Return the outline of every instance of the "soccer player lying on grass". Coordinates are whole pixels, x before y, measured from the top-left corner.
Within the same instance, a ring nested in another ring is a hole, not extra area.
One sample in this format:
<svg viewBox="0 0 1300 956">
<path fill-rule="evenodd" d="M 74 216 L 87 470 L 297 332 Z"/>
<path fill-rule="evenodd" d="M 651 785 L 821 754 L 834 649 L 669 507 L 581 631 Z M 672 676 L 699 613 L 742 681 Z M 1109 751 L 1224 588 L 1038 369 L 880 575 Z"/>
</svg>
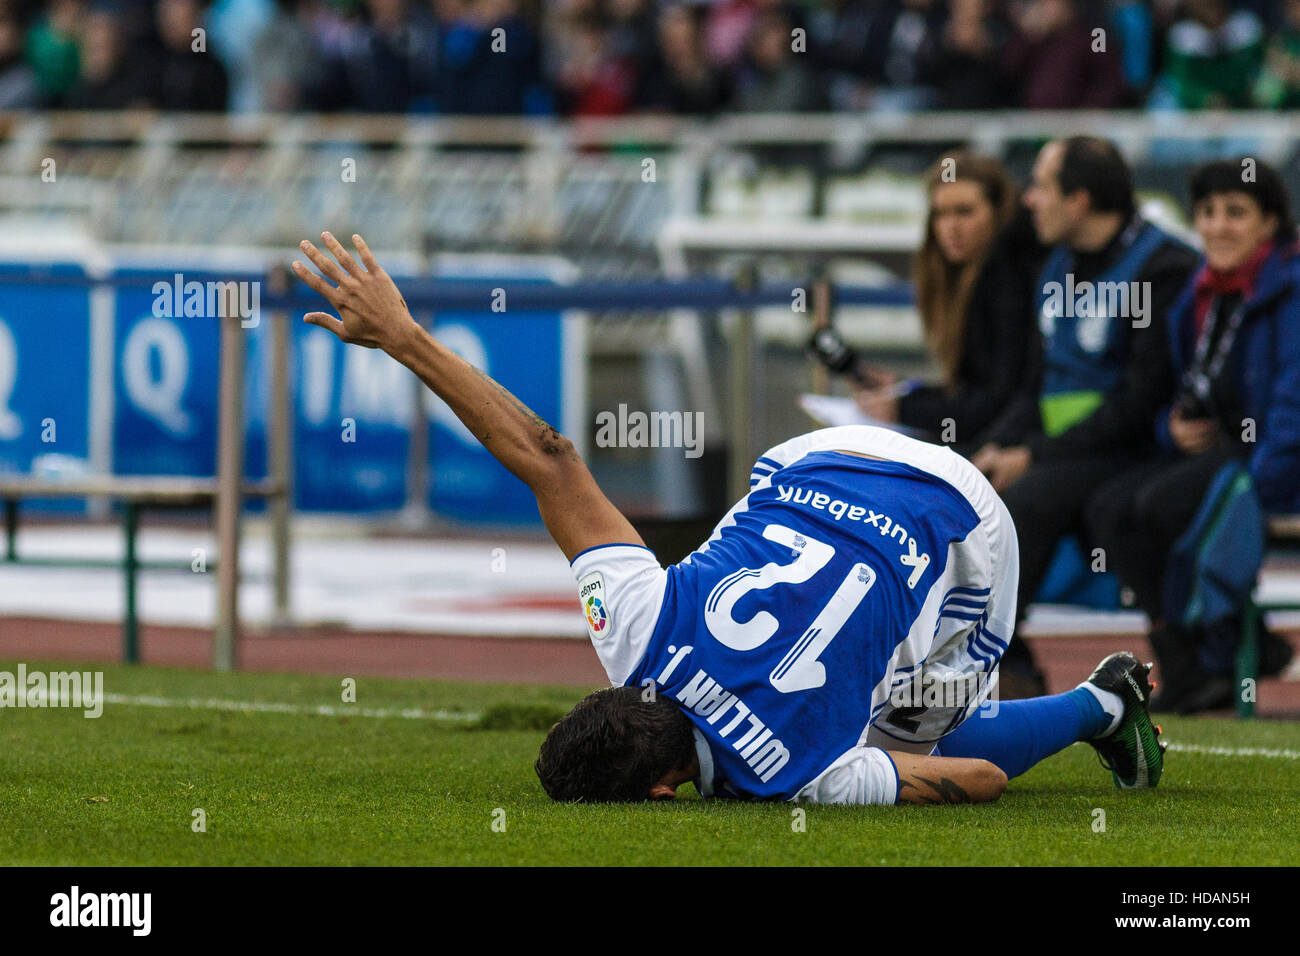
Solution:
<svg viewBox="0 0 1300 956">
<path fill-rule="evenodd" d="M 570 442 L 497 383 L 445 347 L 415 322 L 397 288 L 358 235 L 353 237 L 362 265 L 325 232 L 332 259 L 307 241 L 301 247 L 325 278 L 295 261 L 294 272 L 333 306 L 340 318 L 314 311 L 303 318 L 349 343 L 382 349 L 421 378 L 504 466 L 533 489 L 544 524 L 573 567 L 594 648 L 615 687 L 589 695 L 551 729 L 535 766 L 543 786 L 558 801 L 632 801 L 672 797 L 680 784 L 691 780 L 702 796 L 860 804 L 996 801 L 1009 779 L 1078 740 L 1089 741 L 1122 788 L 1155 786 L 1163 769 L 1162 745 L 1148 715 L 1148 668 L 1127 652 L 1108 656 L 1087 681 L 1066 694 L 998 703 L 991 698 L 999 657 L 1015 621 L 1018 549 L 1010 516 L 980 472 L 950 450 L 869 426 L 830 428 L 797 437 L 767 452 L 754 466 L 749 494 L 724 517 L 708 541 L 681 563 L 663 569 L 626 518 L 604 496 Z"/>
</svg>

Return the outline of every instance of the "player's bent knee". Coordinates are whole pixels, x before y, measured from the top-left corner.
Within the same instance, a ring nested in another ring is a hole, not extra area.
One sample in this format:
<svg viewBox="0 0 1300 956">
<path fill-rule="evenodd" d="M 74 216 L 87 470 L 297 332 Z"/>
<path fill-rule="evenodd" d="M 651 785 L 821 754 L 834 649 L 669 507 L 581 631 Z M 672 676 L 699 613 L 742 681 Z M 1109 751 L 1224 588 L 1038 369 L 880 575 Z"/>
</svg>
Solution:
<svg viewBox="0 0 1300 956">
<path fill-rule="evenodd" d="M 976 802 L 992 802 L 998 800 L 1005 792 L 1008 782 L 1008 778 L 1004 771 L 991 762 L 982 760 L 979 763 L 985 765 L 980 768 L 978 788 L 981 796 L 976 798 Z"/>
<path fill-rule="evenodd" d="M 891 751 L 890 756 L 898 768 L 900 783 L 899 802 L 923 804 L 948 803 L 982 803 L 996 801 L 1005 791 L 1008 778 L 1001 768 L 990 761 L 978 758 L 926 757 Z"/>
</svg>

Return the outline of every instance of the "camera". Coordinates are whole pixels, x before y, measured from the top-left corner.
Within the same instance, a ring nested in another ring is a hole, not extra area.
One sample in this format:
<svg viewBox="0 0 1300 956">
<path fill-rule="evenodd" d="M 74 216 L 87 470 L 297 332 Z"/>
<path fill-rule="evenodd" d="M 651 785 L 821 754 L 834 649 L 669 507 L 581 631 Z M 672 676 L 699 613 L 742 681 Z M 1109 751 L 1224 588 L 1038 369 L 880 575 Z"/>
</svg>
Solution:
<svg viewBox="0 0 1300 956">
<path fill-rule="evenodd" d="M 1210 382 L 1202 376 L 1190 374 L 1184 377 L 1174 404 L 1175 409 L 1183 419 L 1192 420 L 1215 418 L 1216 414 L 1210 395 L 1211 389 Z"/>
<path fill-rule="evenodd" d="M 1193 392 L 1184 391 L 1179 394 L 1174 407 L 1181 417 L 1186 420 L 1205 419 L 1212 418 L 1213 414 L 1205 401 Z"/>
<path fill-rule="evenodd" d="M 857 361 L 857 355 L 834 328 L 828 326 L 817 331 L 809 342 L 809 348 L 822 363 L 833 372 L 853 374 Z"/>
</svg>

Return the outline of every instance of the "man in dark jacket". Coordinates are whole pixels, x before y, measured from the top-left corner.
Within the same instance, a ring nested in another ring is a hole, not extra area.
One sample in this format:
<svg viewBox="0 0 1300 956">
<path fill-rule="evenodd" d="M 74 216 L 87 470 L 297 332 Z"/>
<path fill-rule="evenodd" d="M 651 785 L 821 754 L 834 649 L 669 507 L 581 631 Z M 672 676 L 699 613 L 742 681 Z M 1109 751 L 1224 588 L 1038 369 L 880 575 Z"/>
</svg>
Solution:
<svg viewBox="0 0 1300 956">
<path fill-rule="evenodd" d="M 1138 215 L 1129 168 L 1112 143 L 1091 136 L 1049 142 L 1040 152 L 1026 197 L 1040 240 L 1053 247 L 1035 288 L 1042 343 L 1034 368 L 1027 370 L 1024 390 L 989 431 L 989 443 L 972 459 L 999 491 L 1015 521 L 1020 545 L 1019 615 L 1034 601 L 1061 538 L 1084 531 L 1084 509 L 1096 488 L 1153 449 L 1152 420 L 1174 390 L 1164 317 L 1196 267 L 1196 252 Z M 1022 639 L 1017 635 L 1003 659 L 1004 697 L 1043 692 L 1042 680 Z"/>
</svg>

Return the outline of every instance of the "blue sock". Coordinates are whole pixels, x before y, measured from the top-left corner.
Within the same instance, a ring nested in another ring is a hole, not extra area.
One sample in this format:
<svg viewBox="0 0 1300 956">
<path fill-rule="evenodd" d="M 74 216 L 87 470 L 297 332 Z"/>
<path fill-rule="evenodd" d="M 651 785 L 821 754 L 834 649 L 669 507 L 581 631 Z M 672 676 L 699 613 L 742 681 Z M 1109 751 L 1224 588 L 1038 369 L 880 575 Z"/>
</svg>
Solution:
<svg viewBox="0 0 1300 956">
<path fill-rule="evenodd" d="M 1063 694 L 1028 699 L 999 702 L 995 717 L 987 711 L 977 711 L 956 729 L 942 738 L 937 754 L 942 756 L 982 758 L 994 763 L 1010 778 L 1020 775 L 1038 762 L 1078 741 L 1092 738 L 1106 731 L 1112 721 L 1094 695 L 1081 687 Z"/>
</svg>

